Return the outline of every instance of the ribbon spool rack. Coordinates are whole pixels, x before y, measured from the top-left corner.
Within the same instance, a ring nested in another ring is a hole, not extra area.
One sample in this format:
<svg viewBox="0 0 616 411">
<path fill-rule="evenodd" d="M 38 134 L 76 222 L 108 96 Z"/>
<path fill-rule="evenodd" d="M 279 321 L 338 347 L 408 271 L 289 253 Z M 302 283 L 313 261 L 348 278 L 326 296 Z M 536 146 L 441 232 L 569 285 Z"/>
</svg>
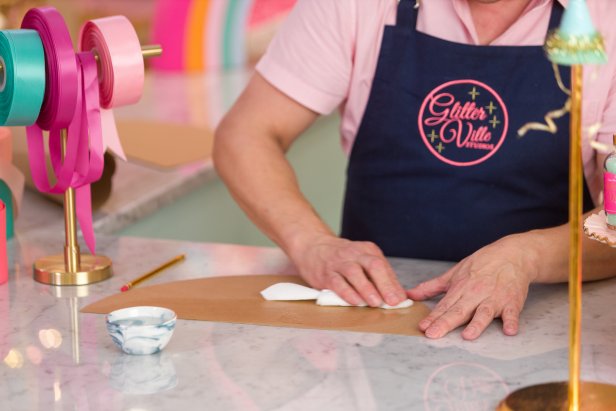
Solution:
<svg viewBox="0 0 616 411">
<path fill-rule="evenodd" d="M 95 253 L 96 242 L 93 230 L 90 191 L 90 184 L 98 180 L 104 167 L 103 156 L 106 148 L 110 148 L 120 157 L 125 159 L 117 132 L 111 108 L 136 103 L 141 97 L 144 81 L 144 58 L 162 55 L 162 48 L 157 45 L 141 46 L 132 24 L 123 16 L 114 16 L 87 21 L 81 28 L 78 53 L 74 48 L 68 29 L 61 14 L 52 7 L 42 7 L 29 10 L 23 18 L 21 29 L 0 31 L 0 125 L 26 126 L 29 162 L 34 182 L 39 191 L 64 195 L 64 218 L 65 238 L 64 253 L 41 258 L 33 264 L 34 280 L 51 285 L 85 285 L 104 280 L 112 276 L 111 259 Z M 91 254 L 82 254 L 77 240 L 78 224 Z M 49 150 L 45 149 L 44 130 L 49 132 Z M 47 167 L 47 151 L 52 167 Z"/>
<path fill-rule="evenodd" d="M 112 261 L 106 256 L 98 255 L 82 254 L 77 240 L 77 231 L 75 199 L 75 192 L 74 188 L 68 188 L 64 194 L 65 245 L 63 254 L 54 255 L 40 258 L 34 264 L 33 268 L 35 281 L 52 285 L 85 285 L 105 280 L 112 276 Z M 141 47 L 143 59 L 162 55 L 162 47 L 158 45 L 146 45 Z M 66 129 L 61 129 L 63 154 L 66 150 L 66 145 L 68 137 Z M 95 57 L 98 62 L 100 57 L 95 53 Z"/>
</svg>

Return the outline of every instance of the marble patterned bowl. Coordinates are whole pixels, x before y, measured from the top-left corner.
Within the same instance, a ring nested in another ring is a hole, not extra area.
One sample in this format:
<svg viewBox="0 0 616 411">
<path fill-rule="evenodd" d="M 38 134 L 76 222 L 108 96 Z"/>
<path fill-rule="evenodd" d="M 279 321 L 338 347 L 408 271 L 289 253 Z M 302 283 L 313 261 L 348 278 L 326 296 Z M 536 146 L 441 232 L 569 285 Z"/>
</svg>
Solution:
<svg viewBox="0 0 616 411">
<path fill-rule="evenodd" d="M 139 355 L 153 354 L 162 350 L 168 343 L 173 333 L 175 326 L 177 317 L 174 311 L 166 308 L 150 306 L 137 306 L 118 310 L 112 312 L 106 316 L 106 323 L 108 332 L 115 344 L 128 354 Z"/>
</svg>

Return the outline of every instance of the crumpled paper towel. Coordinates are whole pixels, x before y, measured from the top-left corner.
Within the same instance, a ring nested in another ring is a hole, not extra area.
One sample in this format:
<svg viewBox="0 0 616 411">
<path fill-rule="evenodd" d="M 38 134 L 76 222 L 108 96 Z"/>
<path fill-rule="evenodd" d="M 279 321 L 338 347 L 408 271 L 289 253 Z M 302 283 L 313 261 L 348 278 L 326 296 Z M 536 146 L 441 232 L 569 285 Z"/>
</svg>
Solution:
<svg viewBox="0 0 616 411">
<path fill-rule="evenodd" d="M 260 292 L 263 298 L 270 301 L 287 301 L 316 300 L 316 305 L 327 306 L 352 306 L 334 292 L 326 289 L 321 291 L 308 287 L 292 283 L 277 283 Z M 391 306 L 385 303 L 381 304 L 379 308 L 386 309 L 398 309 L 410 307 L 414 302 L 408 298 L 395 306 Z M 361 307 L 367 306 L 365 303 Z"/>
</svg>

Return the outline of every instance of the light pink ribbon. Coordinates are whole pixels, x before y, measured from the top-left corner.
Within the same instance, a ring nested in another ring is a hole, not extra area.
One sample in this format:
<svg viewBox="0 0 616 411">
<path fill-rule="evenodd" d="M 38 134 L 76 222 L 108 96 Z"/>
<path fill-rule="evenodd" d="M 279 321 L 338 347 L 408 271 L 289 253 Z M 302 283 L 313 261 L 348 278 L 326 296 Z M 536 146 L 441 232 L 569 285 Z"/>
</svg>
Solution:
<svg viewBox="0 0 616 411">
<path fill-rule="evenodd" d="M 130 21 L 125 16 L 113 16 L 87 21 L 81 29 L 79 46 L 80 50 L 96 52 L 99 58 L 99 78 L 101 115 L 104 145 L 125 161 L 126 157 L 119 138 L 115 121 L 111 108 L 133 104 L 140 100 L 143 93 L 144 81 L 144 64 L 139 39 Z"/>
</svg>

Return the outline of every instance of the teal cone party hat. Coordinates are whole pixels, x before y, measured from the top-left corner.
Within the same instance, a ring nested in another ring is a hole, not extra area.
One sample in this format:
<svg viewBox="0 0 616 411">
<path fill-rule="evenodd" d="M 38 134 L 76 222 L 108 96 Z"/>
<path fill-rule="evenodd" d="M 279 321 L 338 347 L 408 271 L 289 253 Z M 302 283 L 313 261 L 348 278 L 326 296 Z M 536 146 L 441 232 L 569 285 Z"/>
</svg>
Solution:
<svg viewBox="0 0 616 411">
<path fill-rule="evenodd" d="M 557 64 L 564 65 L 599 64 L 605 63 L 607 59 L 602 35 L 594 27 L 587 5 L 586 0 L 569 0 L 568 5 L 563 15 L 560 26 L 554 33 L 551 33 L 546 41 L 545 47 L 549 60 Z"/>
</svg>

